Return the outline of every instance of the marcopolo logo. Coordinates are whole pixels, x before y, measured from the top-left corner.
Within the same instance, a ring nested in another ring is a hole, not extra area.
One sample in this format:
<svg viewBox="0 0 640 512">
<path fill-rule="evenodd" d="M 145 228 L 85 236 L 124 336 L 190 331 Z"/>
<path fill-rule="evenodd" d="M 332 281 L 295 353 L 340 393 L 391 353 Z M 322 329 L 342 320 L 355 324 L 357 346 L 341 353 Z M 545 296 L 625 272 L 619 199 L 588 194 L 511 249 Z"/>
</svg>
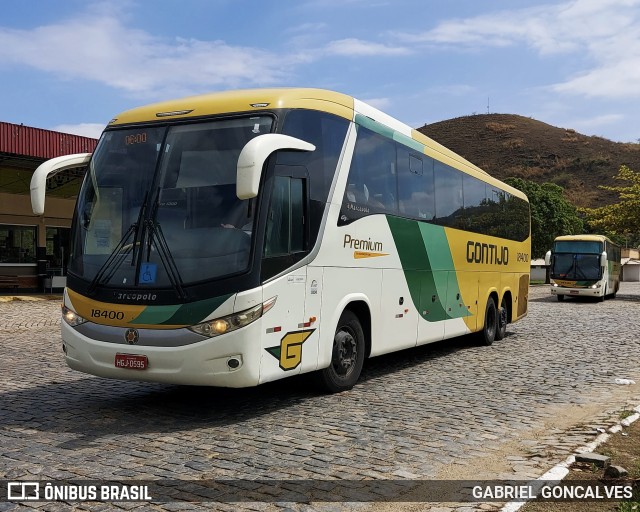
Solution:
<svg viewBox="0 0 640 512">
<path fill-rule="evenodd" d="M 466 259 L 468 263 L 496 265 L 507 265 L 509 261 L 509 249 L 505 246 L 499 246 L 492 244 L 469 241 L 467 243 Z"/>
</svg>

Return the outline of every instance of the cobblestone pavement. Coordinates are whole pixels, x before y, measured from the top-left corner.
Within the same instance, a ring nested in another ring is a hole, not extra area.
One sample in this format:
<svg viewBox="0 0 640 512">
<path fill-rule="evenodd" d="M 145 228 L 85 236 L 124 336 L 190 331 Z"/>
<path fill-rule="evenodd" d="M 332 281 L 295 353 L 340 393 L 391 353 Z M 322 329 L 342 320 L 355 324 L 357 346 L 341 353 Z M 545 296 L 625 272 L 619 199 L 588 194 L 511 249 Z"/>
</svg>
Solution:
<svg viewBox="0 0 640 512">
<path fill-rule="evenodd" d="M 335 395 L 317 394 L 304 378 L 293 378 L 251 389 L 235 390 L 184 387 L 105 380 L 69 370 L 61 357 L 59 301 L 44 300 L 0 302 L 0 479 L 83 480 L 102 481 L 182 479 L 206 482 L 229 478 L 242 487 L 246 480 L 301 481 L 318 497 L 330 494 L 330 502 L 295 503 L 295 496 L 286 501 L 227 503 L 117 503 L 120 508 L 147 510 L 211 509 L 222 510 L 396 510 L 400 504 L 358 501 L 363 480 L 384 479 L 394 484 L 378 490 L 402 502 L 407 499 L 396 483 L 443 479 L 529 479 L 539 476 L 597 435 L 596 428 L 612 426 L 621 410 L 640 405 L 640 283 L 623 283 L 617 299 L 602 303 L 568 300 L 560 304 L 549 295 L 548 287 L 531 287 L 529 316 L 508 328 L 508 336 L 490 347 L 477 346 L 467 337 L 375 358 L 366 363 L 361 381 L 352 391 Z M 495 510 L 496 504 L 412 503 L 401 506 L 412 510 Z M 68 510 L 69 504 L 38 502 L 19 504 L 0 503 L 0 510 Z M 87 503 L 73 505 L 83 510 L 112 510 L 117 504 Z M 319 481 L 338 479 L 347 484 L 335 489 Z M 635 379 L 636 385 L 616 385 L 615 378 Z M 412 499 L 421 502 L 419 491 Z"/>
</svg>

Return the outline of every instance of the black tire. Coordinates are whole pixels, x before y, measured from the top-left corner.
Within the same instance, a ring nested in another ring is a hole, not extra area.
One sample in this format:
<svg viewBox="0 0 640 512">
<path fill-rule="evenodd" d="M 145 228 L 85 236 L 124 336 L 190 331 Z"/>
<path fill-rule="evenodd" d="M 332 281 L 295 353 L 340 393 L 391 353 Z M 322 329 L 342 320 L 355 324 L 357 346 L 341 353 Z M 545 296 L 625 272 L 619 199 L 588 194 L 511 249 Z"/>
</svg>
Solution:
<svg viewBox="0 0 640 512">
<path fill-rule="evenodd" d="M 565 297 L 564 295 L 560 294 L 557 295 L 557 300 L 560 302 L 564 301 Z"/>
<path fill-rule="evenodd" d="M 495 340 L 499 341 L 505 338 L 508 320 L 508 311 L 505 297 L 503 297 L 499 311 L 497 312 L 498 316 L 498 322 L 495 336 Z"/>
<path fill-rule="evenodd" d="M 498 318 L 496 304 L 491 296 L 487 301 L 484 317 L 484 324 L 482 329 L 478 334 L 479 341 L 483 345 L 490 346 L 496 338 L 496 334 L 498 325 Z"/>
<path fill-rule="evenodd" d="M 605 284 L 605 287 L 604 292 L 602 296 L 598 297 L 599 302 L 604 302 L 606 298 L 607 292 L 607 287 Z"/>
<path fill-rule="evenodd" d="M 365 353 L 365 346 L 363 329 L 356 315 L 351 310 L 345 310 L 342 314 L 338 323 L 334 337 L 333 344 L 332 359 L 329 367 L 317 372 L 317 383 L 326 391 L 333 393 L 341 392 L 351 389 L 359 379 L 363 365 Z"/>
</svg>

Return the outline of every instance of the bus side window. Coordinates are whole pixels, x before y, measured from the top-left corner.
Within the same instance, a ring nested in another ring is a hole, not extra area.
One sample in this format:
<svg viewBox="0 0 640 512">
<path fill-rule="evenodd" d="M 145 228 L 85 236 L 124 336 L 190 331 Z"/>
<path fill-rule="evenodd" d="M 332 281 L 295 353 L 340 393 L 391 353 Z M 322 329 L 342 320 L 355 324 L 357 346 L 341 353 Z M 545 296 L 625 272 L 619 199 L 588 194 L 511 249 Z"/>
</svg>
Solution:
<svg viewBox="0 0 640 512">
<path fill-rule="evenodd" d="M 449 166 L 436 160 L 434 172 L 436 197 L 435 205 L 436 215 L 435 223 L 445 226 L 460 229 L 464 228 L 463 200 L 462 193 L 463 189 L 462 182 L 463 173 Z"/>
<path fill-rule="evenodd" d="M 425 221 L 431 221 L 435 214 L 433 168 L 433 159 L 425 155 L 410 153 L 410 149 L 399 145 L 397 153 L 398 157 L 398 185 L 399 213 L 408 217 Z"/>
<path fill-rule="evenodd" d="M 396 154 L 395 143 L 390 139 L 359 125 L 357 138 L 346 187 L 338 225 L 342 225 L 367 215 L 379 213 L 397 213 Z"/>
</svg>

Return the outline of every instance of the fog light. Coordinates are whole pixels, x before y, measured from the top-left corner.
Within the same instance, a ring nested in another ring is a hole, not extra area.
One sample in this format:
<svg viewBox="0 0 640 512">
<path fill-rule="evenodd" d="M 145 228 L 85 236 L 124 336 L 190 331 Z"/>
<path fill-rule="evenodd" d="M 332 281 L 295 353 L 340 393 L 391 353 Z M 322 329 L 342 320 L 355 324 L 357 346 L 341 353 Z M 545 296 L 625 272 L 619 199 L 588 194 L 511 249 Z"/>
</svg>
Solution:
<svg viewBox="0 0 640 512">
<path fill-rule="evenodd" d="M 240 366 L 240 362 L 238 359 L 234 358 L 230 358 L 227 362 L 227 364 L 231 370 L 236 369 Z"/>
</svg>

